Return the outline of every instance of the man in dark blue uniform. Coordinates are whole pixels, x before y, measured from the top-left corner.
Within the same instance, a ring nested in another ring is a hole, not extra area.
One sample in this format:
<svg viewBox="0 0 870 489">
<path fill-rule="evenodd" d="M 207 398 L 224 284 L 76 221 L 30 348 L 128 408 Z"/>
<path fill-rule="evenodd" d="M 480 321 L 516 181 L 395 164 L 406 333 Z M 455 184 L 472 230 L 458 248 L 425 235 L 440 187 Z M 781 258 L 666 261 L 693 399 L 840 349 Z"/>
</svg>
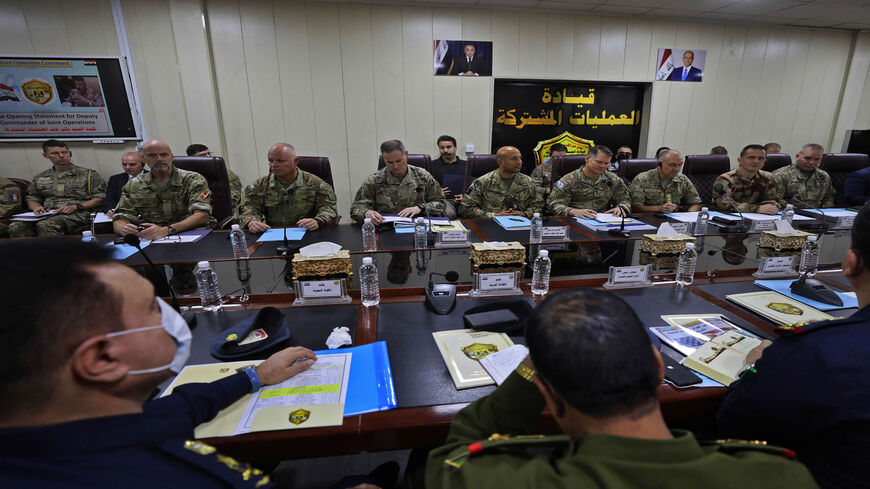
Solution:
<svg viewBox="0 0 870 489">
<path fill-rule="evenodd" d="M 861 309 L 849 318 L 796 325 L 781 329 L 779 337 L 765 349 L 755 364 L 746 371 L 741 379 L 731 385 L 718 412 L 717 423 L 720 436 L 759 438 L 795 449 L 798 458 L 806 464 L 820 485 L 827 488 L 870 487 L 870 306 L 870 206 L 865 206 L 857 216 L 852 231 L 852 243 L 842 262 L 844 273 L 855 289 Z"/>
</svg>

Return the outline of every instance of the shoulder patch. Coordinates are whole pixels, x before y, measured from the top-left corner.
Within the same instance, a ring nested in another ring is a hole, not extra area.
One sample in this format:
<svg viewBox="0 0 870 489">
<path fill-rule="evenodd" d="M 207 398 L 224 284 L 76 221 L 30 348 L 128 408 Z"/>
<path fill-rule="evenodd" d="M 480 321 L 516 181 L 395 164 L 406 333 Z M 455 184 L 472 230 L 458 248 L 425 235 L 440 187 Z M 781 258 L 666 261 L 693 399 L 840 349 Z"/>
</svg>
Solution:
<svg viewBox="0 0 870 489">
<path fill-rule="evenodd" d="M 467 450 L 460 452 L 455 456 L 444 461 L 445 464 L 455 468 L 460 468 L 469 458 L 493 449 L 522 449 L 526 447 L 543 447 L 562 448 L 572 446 L 572 441 L 568 435 L 555 435 L 551 436 L 539 435 L 522 435 L 516 436 L 502 435 L 497 433 L 492 435 L 486 440 L 479 441 L 468 445 Z"/>
<path fill-rule="evenodd" d="M 555 183 L 555 187 L 556 186 L 560 189 L 564 189 L 565 187 L 565 185 L 561 179 Z"/>
<path fill-rule="evenodd" d="M 204 200 L 205 200 L 209 199 L 212 194 L 212 192 L 208 189 L 204 191 L 199 195 L 199 199 Z"/>
<path fill-rule="evenodd" d="M 772 445 L 768 445 L 766 441 L 756 440 L 723 439 L 712 441 L 706 441 L 698 442 L 703 446 L 716 446 L 717 451 L 725 453 L 735 453 L 743 451 L 753 451 L 766 453 L 783 457 L 789 459 L 793 459 L 797 456 L 794 451 L 787 448 Z"/>
</svg>

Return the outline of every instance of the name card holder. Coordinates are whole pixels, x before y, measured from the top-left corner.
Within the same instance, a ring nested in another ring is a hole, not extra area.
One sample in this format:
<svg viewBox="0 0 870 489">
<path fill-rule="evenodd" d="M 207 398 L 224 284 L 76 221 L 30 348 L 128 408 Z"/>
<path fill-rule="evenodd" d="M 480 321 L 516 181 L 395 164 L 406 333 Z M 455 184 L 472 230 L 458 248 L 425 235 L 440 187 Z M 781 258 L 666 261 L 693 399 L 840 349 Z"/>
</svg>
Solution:
<svg viewBox="0 0 870 489">
<path fill-rule="evenodd" d="M 839 216 L 836 224 L 833 229 L 847 229 L 851 230 L 853 226 L 855 218 L 854 214 L 849 216 Z"/>
<path fill-rule="evenodd" d="M 609 269 L 609 274 L 608 281 L 602 285 L 607 289 L 628 288 L 637 288 L 648 287 L 652 285 L 650 278 L 650 269 L 649 265 L 643 265 L 639 266 L 627 266 L 619 267 L 611 266 Z"/>
<path fill-rule="evenodd" d="M 447 231 L 440 231 L 436 233 L 435 247 L 466 247 L 470 245 L 470 242 L 468 234 L 468 230 L 449 230 Z"/>
<path fill-rule="evenodd" d="M 756 278 L 762 279 L 771 278 L 781 278 L 796 277 L 800 275 L 796 270 L 796 266 L 797 256 L 785 256 L 783 257 L 762 257 L 759 262 L 758 270 L 752 274 Z"/>
<path fill-rule="evenodd" d="M 776 230 L 776 220 L 751 220 L 750 232 L 772 231 Z"/>
<path fill-rule="evenodd" d="M 546 226 L 542 228 L 542 240 L 551 242 L 554 241 L 562 241 L 568 239 L 568 226 Z"/>
<path fill-rule="evenodd" d="M 338 279 L 314 280 L 294 280 L 295 298 L 292 306 L 330 304 L 343 304 L 350 303 L 352 300 L 347 291 L 347 278 L 340 278 Z"/>
<path fill-rule="evenodd" d="M 689 234 L 690 223 L 686 222 L 669 222 L 670 226 L 678 233 Z M 691 227 L 694 228 L 694 223 L 691 223 Z"/>
<path fill-rule="evenodd" d="M 473 288 L 469 293 L 469 297 L 494 296 L 522 295 L 522 291 L 519 287 L 520 271 L 502 272 L 495 273 L 473 272 Z"/>
</svg>

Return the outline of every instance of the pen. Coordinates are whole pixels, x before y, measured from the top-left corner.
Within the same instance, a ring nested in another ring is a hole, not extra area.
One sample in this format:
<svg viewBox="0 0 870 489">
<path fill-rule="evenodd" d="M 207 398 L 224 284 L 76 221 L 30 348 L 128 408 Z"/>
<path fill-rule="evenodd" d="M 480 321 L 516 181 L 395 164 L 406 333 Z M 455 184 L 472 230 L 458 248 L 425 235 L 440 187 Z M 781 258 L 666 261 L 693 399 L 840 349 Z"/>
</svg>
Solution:
<svg viewBox="0 0 870 489">
<path fill-rule="evenodd" d="M 515 222 L 525 223 L 523 222 L 526 222 L 522 219 L 511 217 L 509 217 L 508 220 Z"/>
</svg>

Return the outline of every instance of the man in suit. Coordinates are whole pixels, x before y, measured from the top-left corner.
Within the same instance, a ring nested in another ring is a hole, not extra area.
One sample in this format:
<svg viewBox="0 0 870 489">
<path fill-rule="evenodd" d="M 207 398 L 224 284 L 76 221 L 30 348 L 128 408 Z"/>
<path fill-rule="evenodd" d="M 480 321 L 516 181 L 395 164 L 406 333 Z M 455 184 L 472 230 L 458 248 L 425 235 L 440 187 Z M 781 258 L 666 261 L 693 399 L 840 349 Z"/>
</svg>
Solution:
<svg viewBox="0 0 870 489">
<path fill-rule="evenodd" d="M 103 203 L 103 207 L 107 215 L 110 217 L 114 214 L 114 209 L 119 201 L 121 196 L 122 189 L 127 182 L 146 171 L 140 156 L 137 152 L 127 152 L 122 155 L 121 160 L 122 167 L 124 172 L 111 176 L 108 182 L 106 197 Z"/>
<path fill-rule="evenodd" d="M 694 51 L 688 50 L 683 53 L 683 60 L 684 66 L 673 70 L 669 78 L 670 81 L 685 81 L 698 82 L 702 81 L 703 74 L 702 70 L 692 66 L 694 59 Z"/>
<path fill-rule="evenodd" d="M 466 43 L 464 50 L 465 56 L 458 59 L 458 76 L 479 76 L 483 70 L 484 66 L 484 61 L 482 56 L 476 54 L 476 48 L 474 44 L 470 43 Z"/>
</svg>

